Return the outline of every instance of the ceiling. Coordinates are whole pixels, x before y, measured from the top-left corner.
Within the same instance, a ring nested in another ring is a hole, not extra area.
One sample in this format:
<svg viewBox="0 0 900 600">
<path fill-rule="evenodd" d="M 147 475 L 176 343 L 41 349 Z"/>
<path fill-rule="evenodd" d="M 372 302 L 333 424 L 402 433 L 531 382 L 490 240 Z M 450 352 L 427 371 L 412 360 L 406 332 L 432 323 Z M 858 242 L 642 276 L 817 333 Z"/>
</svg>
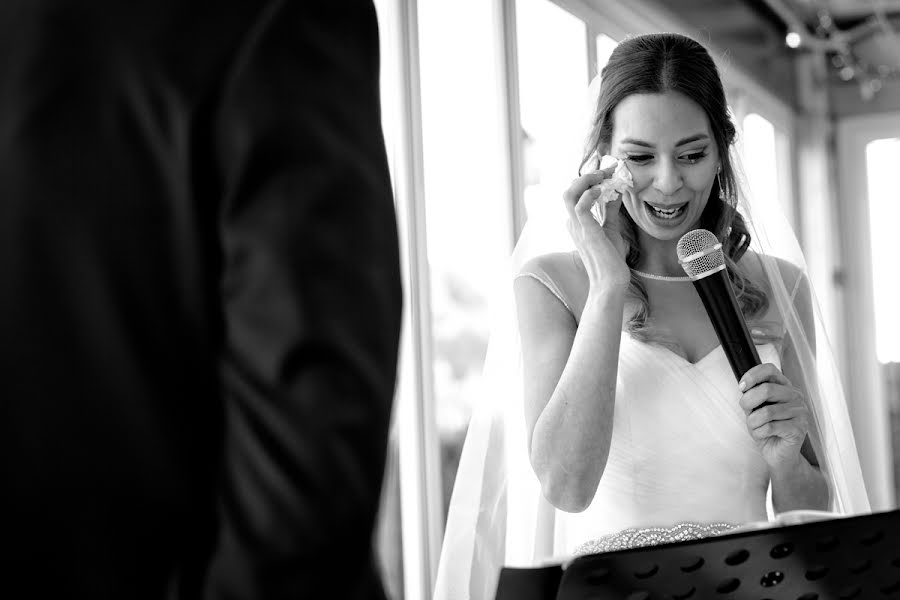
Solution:
<svg viewBox="0 0 900 600">
<path fill-rule="evenodd" d="M 708 41 L 728 52 L 732 58 L 763 81 L 787 101 L 793 103 L 795 99 L 793 59 L 799 52 L 816 51 L 825 53 L 829 62 L 829 86 L 859 86 L 864 95 L 876 93 L 887 80 L 900 82 L 900 0 L 655 0 L 658 4 L 690 23 L 697 30 L 709 36 Z M 800 32 L 802 41 L 799 48 L 788 48 L 785 36 L 790 31 Z"/>
<path fill-rule="evenodd" d="M 879 8 L 889 13 L 900 14 L 900 0 L 820 0 L 816 1 L 804 0 L 792 0 L 790 3 L 799 7 L 804 6 L 809 10 L 815 12 L 819 6 L 824 6 L 835 19 L 851 25 L 854 20 L 861 20 L 869 17 Z"/>
<path fill-rule="evenodd" d="M 823 35 L 822 22 L 823 14 L 833 21 L 835 30 L 847 37 L 854 53 L 865 63 L 872 66 L 886 65 L 900 72 L 900 37 L 897 32 L 900 31 L 900 0 L 783 0 L 783 4 L 794 10 L 811 32 Z M 770 6 L 780 4 L 772 0 L 762 3 Z"/>
</svg>

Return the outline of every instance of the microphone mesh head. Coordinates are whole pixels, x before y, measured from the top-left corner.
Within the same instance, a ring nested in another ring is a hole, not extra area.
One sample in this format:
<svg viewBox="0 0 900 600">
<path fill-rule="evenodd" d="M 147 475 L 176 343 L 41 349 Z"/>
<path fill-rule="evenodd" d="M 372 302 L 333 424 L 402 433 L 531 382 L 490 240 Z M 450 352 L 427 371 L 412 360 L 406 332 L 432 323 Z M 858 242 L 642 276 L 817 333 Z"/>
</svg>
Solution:
<svg viewBox="0 0 900 600">
<path fill-rule="evenodd" d="M 696 279 L 721 268 L 725 265 L 725 257 L 718 240 L 712 232 L 704 229 L 695 229 L 686 233 L 679 239 L 676 249 L 679 260 L 686 274 L 690 277 Z"/>
</svg>

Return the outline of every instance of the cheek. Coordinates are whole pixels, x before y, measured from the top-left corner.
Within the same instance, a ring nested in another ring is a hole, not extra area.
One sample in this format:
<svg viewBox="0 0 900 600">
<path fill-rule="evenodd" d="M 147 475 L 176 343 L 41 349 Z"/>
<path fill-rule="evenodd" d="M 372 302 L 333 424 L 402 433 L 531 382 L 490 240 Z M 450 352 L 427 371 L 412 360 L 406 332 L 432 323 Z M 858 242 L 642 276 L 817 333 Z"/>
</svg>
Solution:
<svg viewBox="0 0 900 600">
<path fill-rule="evenodd" d="M 648 190 L 652 192 L 652 184 L 653 182 L 652 177 L 632 173 L 633 184 L 632 191 L 632 197 L 635 202 L 641 202 L 640 197 L 644 195 Z"/>
<path fill-rule="evenodd" d="M 631 190 L 626 190 L 623 197 L 623 205 L 628 212 L 633 214 L 633 212 L 642 202 L 640 196 L 642 188 L 637 185 L 637 180 L 633 183 L 635 184 Z"/>
<path fill-rule="evenodd" d="M 715 170 L 711 174 L 707 173 L 695 173 L 686 178 L 685 182 L 690 189 L 698 196 L 702 196 L 704 199 L 708 197 L 713 187 L 715 180 Z"/>
</svg>

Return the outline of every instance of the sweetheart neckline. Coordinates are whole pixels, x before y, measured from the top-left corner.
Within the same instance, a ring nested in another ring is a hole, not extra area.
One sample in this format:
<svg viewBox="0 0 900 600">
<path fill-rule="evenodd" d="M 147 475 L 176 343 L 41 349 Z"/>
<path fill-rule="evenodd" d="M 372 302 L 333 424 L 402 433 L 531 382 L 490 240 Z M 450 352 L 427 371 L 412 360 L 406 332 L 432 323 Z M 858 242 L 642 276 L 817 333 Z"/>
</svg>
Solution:
<svg viewBox="0 0 900 600">
<path fill-rule="evenodd" d="M 647 342 L 634 337 L 630 332 L 622 331 L 623 335 L 627 335 L 629 339 L 647 347 L 661 350 L 682 362 L 692 367 L 698 367 L 715 354 L 720 354 L 719 350 L 722 350 L 722 344 L 718 343 L 710 350 L 695 362 L 693 362 L 664 345 Z M 772 346 L 771 341 L 764 344 L 755 344 L 758 349 L 766 346 Z M 724 350 L 721 354 L 724 354 Z"/>
</svg>

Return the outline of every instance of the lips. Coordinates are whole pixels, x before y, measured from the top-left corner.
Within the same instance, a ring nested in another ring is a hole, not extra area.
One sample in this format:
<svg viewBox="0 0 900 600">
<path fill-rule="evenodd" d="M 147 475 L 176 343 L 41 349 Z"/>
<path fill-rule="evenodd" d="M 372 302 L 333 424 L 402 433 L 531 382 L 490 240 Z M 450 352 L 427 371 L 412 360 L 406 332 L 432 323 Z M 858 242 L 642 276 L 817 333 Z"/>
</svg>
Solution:
<svg viewBox="0 0 900 600">
<path fill-rule="evenodd" d="M 654 203 L 645 201 L 643 202 L 653 208 L 662 211 L 671 211 L 679 209 L 685 206 L 687 202 L 675 204 L 667 205 Z"/>
<path fill-rule="evenodd" d="M 647 207 L 649 214 L 657 219 L 664 221 L 673 221 L 684 214 L 687 203 L 683 203 L 675 205 L 671 205 L 667 206 L 644 202 Z"/>
</svg>

